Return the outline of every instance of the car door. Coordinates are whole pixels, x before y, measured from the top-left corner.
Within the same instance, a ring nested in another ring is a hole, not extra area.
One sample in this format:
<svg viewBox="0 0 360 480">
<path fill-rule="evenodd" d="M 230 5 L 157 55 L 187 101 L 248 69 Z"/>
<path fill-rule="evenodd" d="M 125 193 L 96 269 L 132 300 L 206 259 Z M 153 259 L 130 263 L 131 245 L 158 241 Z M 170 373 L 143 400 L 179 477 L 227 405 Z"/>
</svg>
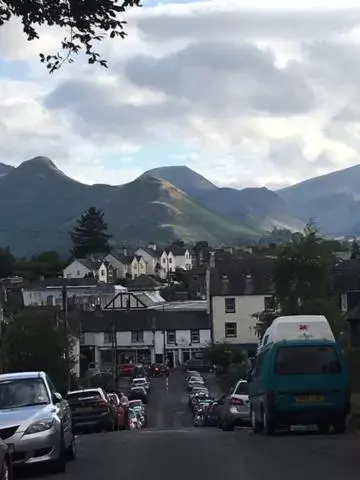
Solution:
<svg viewBox="0 0 360 480">
<path fill-rule="evenodd" d="M 72 441 L 73 432 L 72 431 L 72 417 L 70 407 L 68 401 L 63 397 L 58 403 L 57 401 L 55 405 L 58 411 L 58 415 L 61 421 L 62 426 L 63 430 L 64 438 L 65 445 L 66 447 L 70 445 Z M 55 399 L 55 394 L 58 393 L 56 388 L 48 375 L 46 375 L 46 380 L 48 384 L 51 394 L 52 399 Z"/>
</svg>

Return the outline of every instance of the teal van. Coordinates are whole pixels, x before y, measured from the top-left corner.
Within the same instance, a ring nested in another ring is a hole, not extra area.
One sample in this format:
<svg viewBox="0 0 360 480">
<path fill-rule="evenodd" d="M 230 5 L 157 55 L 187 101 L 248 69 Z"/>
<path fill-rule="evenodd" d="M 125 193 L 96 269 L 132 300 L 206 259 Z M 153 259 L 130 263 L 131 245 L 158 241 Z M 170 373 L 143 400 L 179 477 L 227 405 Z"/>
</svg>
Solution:
<svg viewBox="0 0 360 480">
<path fill-rule="evenodd" d="M 344 433 L 346 429 L 346 419 L 350 411 L 350 384 L 348 371 L 344 355 L 336 342 L 325 340 L 303 340 L 283 340 L 266 345 L 259 351 L 249 378 L 249 397 L 252 426 L 254 433 L 264 432 L 269 435 L 273 434 L 277 429 L 288 428 L 293 425 L 316 425 L 321 433 L 327 433 L 332 426 L 336 433 Z"/>
</svg>

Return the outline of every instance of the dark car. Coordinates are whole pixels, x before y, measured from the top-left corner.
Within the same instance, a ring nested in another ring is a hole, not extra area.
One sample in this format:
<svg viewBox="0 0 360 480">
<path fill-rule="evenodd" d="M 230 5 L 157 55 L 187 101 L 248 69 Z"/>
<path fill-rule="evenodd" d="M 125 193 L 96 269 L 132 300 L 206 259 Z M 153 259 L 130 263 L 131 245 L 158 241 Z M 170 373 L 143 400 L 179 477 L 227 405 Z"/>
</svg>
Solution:
<svg viewBox="0 0 360 480">
<path fill-rule="evenodd" d="M 169 374 L 169 369 L 167 365 L 163 364 L 156 363 L 156 364 L 151 365 L 150 370 L 150 375 L 155 377 L 159 377 L 168 376 Z"/>
<path fill-rule="evenodd" d="M 192 370 L 199 372 L 208 372 L 212 369 L 211 365 L 203 360 L 199 359 L 190 359 L 184 363 L 183 367 L 183 371 Z"/>
<path fill-rule="evenodd" d="M 129 401 L 134 400 L 142 400 L 143 403 L 146 404 L 148 403 L 148 397 L 146 391 L 144 387 L 134 387 L 132 388 L 131 388 L 128 394 L 128 399 Z"/>
<path fill-rule="evenodd" d="M 71 408 L 73 423 L 73 427 L 76 432 L 84 429 L 99 429 L 114 430 L 116 423 L 116 414 L 115 409 L 105 393 L 100 387 L 95 389 L 88 389 L 69 392 L 67 398 Z"/>
</svg>

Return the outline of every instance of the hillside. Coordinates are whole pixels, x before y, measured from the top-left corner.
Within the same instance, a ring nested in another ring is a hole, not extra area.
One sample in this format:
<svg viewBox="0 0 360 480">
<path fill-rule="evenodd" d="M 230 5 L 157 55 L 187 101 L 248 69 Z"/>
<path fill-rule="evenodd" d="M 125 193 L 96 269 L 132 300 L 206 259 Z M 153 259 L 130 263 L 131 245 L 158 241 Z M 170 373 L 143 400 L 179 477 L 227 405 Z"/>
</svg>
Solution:
<svg viewBox="0 0 360 480">
<path fill-rule="evenodd" d="M 11 166 L 0 162 L 0 177 L 7 174 L 8 173 L 15 168 Z"/>
<path fill-rule="evenodd" d="M 300 218 L 306 221 L 313 218 L 323 232 L 331 235 L 360 234 L 360 165 L 351 167 L 307 180 L 278 191 L 279 196 L 287 203 L 290 210 Z"/>
<path fill-rule="evenodd" d="M 302 228 L 304 223 L 293 216 L 284 200 L 280 198 L 278 194 L 264 187 L 256 188 L 246 188 L 242 190 L 238 190 L 233 188 L 219 188 L 197 173 L 186 167 L 178 167 L 164 167 L 150 170 L 143 175 L 152 175 L 164 180 L 169 181 L 178 188 L 182 190 L 207 208 L 217 213 L 231 221 L 243 223 L 257 229 L 266 230 L 270 230 L 274 227 L 283 228 L 288 228 L 292 230 L 298 230 Z"/>
<path fill-rule="evenodd" d="M 200 205 L 186 194 L 168 182 L 148 175 L 143 176 L 123 186 L 115 187 L 104 185 L 84 185 L 68 177 L 56 167 L 52 161 L 44 157 L 38 157 L 25 162 L 0 179 L 0 246 L 9 245 L 16 255 L 28 255 L 48 249 L 55 249 L 66 253 L 69 247 L 69 232 L 75 224 L 76 220 L 85 209 L 92 205 L 104 211 L 109 230 L 116 242 L 144 243 L 149 241 L 166 242 L 179 238 L 189 241 L 207 240 L 214 244 L 233 241 L 240 238 L 259 235 L 259 231 L 225 219 L 215 213 Z"/>
</svg>

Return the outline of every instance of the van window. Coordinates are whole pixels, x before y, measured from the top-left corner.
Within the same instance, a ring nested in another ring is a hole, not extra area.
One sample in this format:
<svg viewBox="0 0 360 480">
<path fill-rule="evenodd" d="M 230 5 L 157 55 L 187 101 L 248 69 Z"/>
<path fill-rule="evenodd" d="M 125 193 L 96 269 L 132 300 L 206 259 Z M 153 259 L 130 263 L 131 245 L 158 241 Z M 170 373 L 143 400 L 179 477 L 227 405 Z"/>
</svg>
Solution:
<svg viewBox="0 0 360 480">
<path fill-rule="evenodd" d="M 341 366 L 336 352 L 333 346 L 291 346 L 287 347 L 280 347 L 276 355 L 274 372 L 278 375 L 298 375 L 321 374 L 337 374 L 341 373 Z"/>
</svg>

